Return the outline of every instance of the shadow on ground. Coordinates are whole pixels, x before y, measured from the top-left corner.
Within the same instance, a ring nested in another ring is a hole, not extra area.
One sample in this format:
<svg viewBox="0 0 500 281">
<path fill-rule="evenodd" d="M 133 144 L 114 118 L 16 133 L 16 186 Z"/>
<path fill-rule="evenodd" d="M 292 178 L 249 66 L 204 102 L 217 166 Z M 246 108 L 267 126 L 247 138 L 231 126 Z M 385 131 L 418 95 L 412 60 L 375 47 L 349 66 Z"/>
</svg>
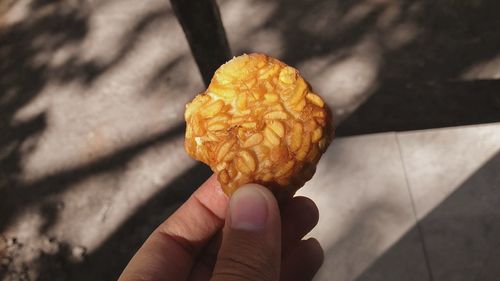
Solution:
<svg viewBox="0 0 500 281">
<path fill-rule="evenodd" d="M 500 83 L 496 80 L 460 81 L 461 76 L 475 65 L 499 56 L 500 39 L 497 35 L 500 19 L 497 14 L 500 2 L 492 0 L 472 1 L 468 4 L 460 1 L 305 1 L 278 1 L 275 13 L 262 28 L 275 28 L 282 33 L 285 53 L 281 59 L 296 66 L 312 58 L 339 52 L 348 56 L 352 47 L 367 36 L 374 36 L 381 47 L 382 62 L 376 76 L 376 83 L 369 90 L 370 94 L 357 99 L 361 106 L 341 124 L 338 130 L 339 136 L 398 130 L 397 131 L 500 121 Z M 89 31 L 89 11 L 84 1 L 39 1 L 34 2 L 29 12 L 32 16 L 7 28 L 0 27 L 0 129 L 0 199 L 0 231 L 6 228 L 21 210 L 40 200 L 52 196 L 91 175 L 120 171 L 128 161 L 158 142 L 167 142 L 175 136 L 182 134 L 183 127 L 179 126 L 151 138 L 143 140 L 94 163 L 56 174 L 26 186 L 20 179 L 23 158 L 36 148 L 37 138 L 47 127 L 47 113 L 42 113 L 28 120 L 14 121 L 17 112 L 35 99 L 49 83 L 69 83 L 74 80 L 88 86 L 98 77 L 113 67 L 127 56 L 138 36 L 155 18 L 168 16 L 168 12 L 160 11 L 143 18 L 124 40 L 116 55 L 104 61 L 86 61 L 76 56 L 57 66 L 48 64 L 43 58 L 62 46 L 81 43 Z M 205 167 L 198 165 L 182 174 L 162 189 L 161 193 L 142 206 L 99 247 L 82 261 L 71 261 L 68 247 L 61 243 L 59 251 L 53 255 L 43 255 L 37 263 L 40 267 L 39 280 L 107 280 L 116 278 L 134 252 L 152 230 L 176 208 L 210 173 Z M 480 276 L 483 280 L 499 274 L 492 265 L 498 258 L 498 243 L 491 239 L 500 232 L 486 210 L 499 200 L 491 183 L 498 183 L 497 171 L 499 159 L 498 155 L 421 222 L 422 228 L 438 238 L 424 237 L 429 252 L 440 247 L 450 247 L 438 240 L 467 239 L 468 236 L 456 236 L 453 228 L 457 225 L 484 232 L 485 244 L 489 246 L 486 256 L 482 255 L 484 247 L 476 250 L 474 241 L 466 241 L 472 248 L 460 249 L 464 251 L 474 250 L 469 258 L 455 255 L 456 259 L 478 258 L 483 262 L 484 276 Z M 373 264 L 358 280 L 397 280 L 399 264 L 405 263 L 406 244 L 413 243 L 416 229 L 413 229 Z M 381 30 L 399 27 L 411 22 L 416 28 L 416 36 L 397 47 L 392 46 Z M 465 211 L 463 207 L 476 201 L 469 196 L 488 196 L 489 204 L 478 205 L 470 221 L 455 221 L 446 214 Z M 352 12 L 354 20 L 344 29 L 336 28 L 338 19 Z M 390 13 L 389 3 L 398 2 L 398 11 L 386 25 L 382 21 Z M 435 276 L 446 276 L 447 260 L 437 254 L 436 258 L 443 264 L 442 272 L 433 268 Z M 47 205 L 43 209 L 48 219 L 56 217 L 57 208 Z M 319 17 L 322 24 L 312 29 L 303 28 Z M 344 56 L 340 55 L 328 62 L 333 64 Z M 311 20 L 303 16 L 305 12 L 313 16 Z M 443 218 L 455 224 L 444 225 Z"/>
<path fill-rule="evenodd" d="M 58 1 L 38 0 L 29 5 L 29 17 L 5 28 L 0 25 L 0 108 L 0 180 L 0 198 L 6 203 L 0 204 L 0 233 L 20 209 L 29 207 L 30 203 L 58 193 L 93 174 L 110 172 L 121 168 L 131 159 L 149 147 L 162 141 L 167 141 L 183 133 L 183 125 L 178 125 L 167 131 L 127 147 L 107 157 L 86 166 L 64 171 L 25 185 L 21 178 L 23 159 L 36 149 L 38 138 L 47 127 L 46 112 L 41 113 L 27 120 L 18 121 L 15 117 L 19 110 L 34 100 L 50 84 L 79 82 L 88 87 L 100 76 L 111 69 L 127 56 L 132 49 L 139 35 L 158 18 L 169 16 L 168 10 L 161 10 L 147 15 L 137 23 L 122 41 L 122 45 L 117 52 L 106 60 L 89 60 L 81 58 L 77 52 L 60 65 L 54 65 L 50 62 L 55 52 L 68 46 L 81 44 L 89 31 L 90 10 L 84 0 L 62 2 Z M 164 75 L 160 70 L 158 77 Z"/>
<path fill-rule="evenodd" d="M 52 255 L 44 255 L 37 264 L 41 265 L 39 280 L 116 280 L 130 259 L 154 229 L 190 196 L 193 191 L 205 181 L 212 173 L 206 165 L 197 164 L 180 175 L 163 188 L 161 192 L 149 200 L 130 217 L 114 232 L 103 242 L 102 246 L 87 256 L 83 262 L 71 262 L 71 253 L 62 251 Z"/>
<path fill-rule="evenodd" d="M 325 65 L 314 73 L 320 76 L 341 64 L 345 66 L 348 58 L 366 41 L 372 50 L 372 54 L 366 54 L 377 69 L 373 83 L 367 86 L 362 94 L 353 95 L 343 111 L 348 111 L 348 117 L 337 111 L 339 118 L 343 120 L 337 131 L 339 136 L 392 131 L 400 131 L 475 124 L 500 121 L 500 81 L 487 78 L 498 78 L 500 63 L 496 62 L 493 73 L 474 73 L 471 68 L 494 59 L 499 55 L 500 40 L 496 32 L 500 22 L 497 12 L 500 8 L 500 3 L 494 0 L 462 1 L 449 0 L 443 1 L 422 0 L 418 1 L 305 1 L 279 1 L 269 19 L 262 28 L 277 30 L 283 39 L 283 60 L 293 65 L 300 65 L 312 58 L 319 59 L 318 64 Z M 340 93 L 321 93 L 326 96 L 342 95 Z M 357 83 L 353 77 L 346 77 L 350 81 Z M 462 81 L 463 77 L 473 81 Z M 357 110 L 349 114 L 358 105 Z"/>
<path fill-rule="evenodd" d="M 497 264 L 500 257 L 500 243 L 498 239 L 500 232 L 500 214 L 497 207 L 500 202 L 500 195 L 497 191 L 500 184 L 500 177 L 498 173 L 500 166 L 500 153 L 498 153 L 480 168 L 464 182 L 448 197 L 428 214 L 421 218 L 418 225 L 412 228 L 382 255 L 366 270 L 355 281 L 402 280 L 495 280 L 500 274 Z M 429 268 L 431 272 L 427 271 L 424 259 L 414 260 L 415 254 L 407 254 L 415 250 L 417 246 L 422 252 L 420 256 L 424 256 L 430 260 Z M 365 218 L 360 218 L 360 224 L 369 223 L 369 215 Z M 424 248 L 421 248 L 419 235 L 423 236 Z M 353 229 L 349 233 L 355 237 L 357 230 Z M 332 251 L 343 245 L 336 245 L 328 251 Z M 348 239 L 340 243 L 350 243 Z"/>
<path fill-rule="evenodd" d="M 170 12 L 166 7 L 142 17 L 122 39 L 121 44 L 114 54 L 104 59 L 90 59 L 81 57 L 78 52 L 74 52 L 60 64 L 53 64 L 52 60 L 56 52 L 82 44 L 90 30 L 90 17 L 92 12 L 86 1 L 60 1 L 36 0 L 27 6 L 27 18 L 4 27 L 2 18 L 16 2 L 3 2 L 0 8 L 0 121 L 0 225 L 0 234 L 4 232 L 19 216 L 36 205 L 45 221 L 40 227 L 41 237 L 58 219 L 58 212 L 65 204 L 57 199 L 58 195 L 89 178 L 101 174 L 118 174 L 126 168 L 127 164 L 153 146 L 169 142 L 183 134 L 184 124 L 174 124 L 168 129 L 125 146 L 112 153 L 85 165 L 74 167 L 28 182 L 23 181 L 23 162 L 37 147 L 39 137 L 48 128 L 46 111 L 28 119 L 21 119 L 16 116 L 20 110 L 38 98 L 46 87 L 51 85 L 76 83 L 88 88 L 101 76 L 116 66 L 125 59 L 142 33 L 158 19 L 169 17 Z M 164 192 L 138 211 L 97 251 L 87 255 L 85 261 L 73 259 L 72 246 L 50 238 L 56 249 L 53 254 L 41 253 L 40 258 L 28 263 L 38 268 L 26 268 L 26 264 L 9 273 L 7 268 L 14 257 L 3 258 L 3 244 L 0 242 L 0 252 L 3 260 L 0 266 L 0 280 L 30 280 L 29 270 L 35 270 L 39 276 L 36 280 L 68 280 L 69 276 L 78 276 L 87 281 L 89 274 L 95 273 L 94 280 L 109 280 L 117 274 L 150 231 L 178 205 L 208 174 L 206 168 L 197 165 L 164 188 Z M 148 85 L 157 88 L 161 78 L 179 60 L 174 59 L 172 63 L 166 64 Z M 11 248 L 23 247 L 13 238 Z M 194 172 L 199 176 L 193 178 L 189 172 Z M 110 260 L 115 262 L 112 266 L 107 265 Z"/>
</svg>

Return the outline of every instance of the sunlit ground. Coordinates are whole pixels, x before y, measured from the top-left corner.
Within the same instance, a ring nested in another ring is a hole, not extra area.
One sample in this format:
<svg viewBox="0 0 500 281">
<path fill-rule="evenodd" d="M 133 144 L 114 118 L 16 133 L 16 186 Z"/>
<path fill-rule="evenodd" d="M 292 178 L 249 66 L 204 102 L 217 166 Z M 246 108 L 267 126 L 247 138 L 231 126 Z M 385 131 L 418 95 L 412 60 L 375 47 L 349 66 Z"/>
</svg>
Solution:
<svg viewBox="0 0 500 281">
<path fill-rule="evenodd" d="M 340 135 L 321 161 L 316 175 L 300 193 L 312 197 L 320 207 L 321 221 L 311 235 L 318 237 L 326 252 L 326 261 L 316 280 L 490 280 L 500 275 L 495 263 L 500 257 L 500 214 L 497 207 L 500 202 L 500 123 L 500 83 L 500 73 L 499 4 L 495 1 L 430 1 L 376 0 L 354 1 L 218 1 L 233 54 L 262 51 L 296 66 L 332 107 Z M 183 150 L 183 105 L 205 87 L 180 27 L 167 1 L 103 0 L 88 1 L 0 0 L 0 188 L 0 278 L 7 280 L 114 280 L 130 257 L 155 226 L 165 219 L 209 174 L 208 170 L 189 158 Z"/>
</svg>

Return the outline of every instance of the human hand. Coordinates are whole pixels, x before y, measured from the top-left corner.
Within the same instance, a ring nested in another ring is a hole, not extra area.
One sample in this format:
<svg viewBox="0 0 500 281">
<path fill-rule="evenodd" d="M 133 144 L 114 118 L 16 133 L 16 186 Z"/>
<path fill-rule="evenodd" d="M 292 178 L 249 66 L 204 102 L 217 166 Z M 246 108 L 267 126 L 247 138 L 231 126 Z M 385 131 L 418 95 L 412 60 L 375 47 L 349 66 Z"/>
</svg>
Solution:
<svg viewBox="0 0 500 281">
<path fill-rule="evenodd" d="M 213 175 L 172 215 L 153 232 L 129 263 L 120 277 L 118 281 L 155 280 L 184 281 L 189 280 L 203 281 L 208 280 L 216 281 L 229 280 L 240 281 L 244 280 L 273 281 L 283 280 L 292 281 L 311 280 L 323 261 L 323 251 L 316 239 L 301 240 L 318 222 L 318 210 L 314 203 L 306 197 L 294 197 L 284 204 L 281 215 L 275 198 L 269 190 L 257 184 L 248 184 L 238 189 L 230 199 L 222 191 L 216 179 Z"/>
</svg>

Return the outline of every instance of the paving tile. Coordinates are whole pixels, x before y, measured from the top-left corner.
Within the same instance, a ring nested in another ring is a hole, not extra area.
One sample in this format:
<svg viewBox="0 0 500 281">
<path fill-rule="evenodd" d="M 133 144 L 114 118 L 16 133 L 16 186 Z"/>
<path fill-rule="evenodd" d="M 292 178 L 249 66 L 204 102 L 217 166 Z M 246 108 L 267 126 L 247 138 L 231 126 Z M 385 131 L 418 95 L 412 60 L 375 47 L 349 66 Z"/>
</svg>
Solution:
<svg viewBox="0 0 500 281">
<path fill-rule="evenodd" d="M 419 237 L 413 228 L 416 222 L 412 208 L 397 143 L 394 133 L 381 134 L 337 139 L 322 158 L 315 176 L 298 194 L 313 198 L 320 210 L 320 222 L 310 235 L 318 238 L 326 252 L 325 262 L 315 280 L 426 280 L 428 275 Z"/>
<path fill-rule="evenodd" d="M 500 201 L 500 124 L 485 125 L 401 133 L 398 136 L 407 173 L 428 254 L 431 271 L 435 281 L 454 280 L 498 280 L 500 269 L 497 265 L 500 258 L 500 211 L 499 207 Z"/>
</svg>

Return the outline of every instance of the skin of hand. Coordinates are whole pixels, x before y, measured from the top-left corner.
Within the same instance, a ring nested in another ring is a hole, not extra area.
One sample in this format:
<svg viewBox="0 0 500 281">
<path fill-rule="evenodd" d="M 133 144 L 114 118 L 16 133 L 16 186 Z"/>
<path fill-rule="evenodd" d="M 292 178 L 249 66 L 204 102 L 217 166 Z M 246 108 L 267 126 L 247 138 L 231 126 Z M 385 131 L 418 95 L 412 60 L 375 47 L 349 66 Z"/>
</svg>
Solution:
<svg viewBox="0 0 500 281">
<path fill-rule="evenodd" d="M 119 281 L 154 280 L 183 281 L 187 280 L 200 281 L 210 280 L 215 281 L 241 281 L 245 280 L 272 281 L 284 280 L 291 281 L 311 280 L 323 262 L 323 251 L 317 240 L 312 238 L 305 240 L 301 239 L 318 223 L 319 213 L 313 201 L 305 197 L 297 197 L 291 198 L 281 206 L 281 213 L 275 198 L 269 190 L 257 184 L 250 184 L 240 187 L 229 200 L 213 175 L 172 215 L 153 232 L 134 256 L 120 276 Z"/>
</svg>

